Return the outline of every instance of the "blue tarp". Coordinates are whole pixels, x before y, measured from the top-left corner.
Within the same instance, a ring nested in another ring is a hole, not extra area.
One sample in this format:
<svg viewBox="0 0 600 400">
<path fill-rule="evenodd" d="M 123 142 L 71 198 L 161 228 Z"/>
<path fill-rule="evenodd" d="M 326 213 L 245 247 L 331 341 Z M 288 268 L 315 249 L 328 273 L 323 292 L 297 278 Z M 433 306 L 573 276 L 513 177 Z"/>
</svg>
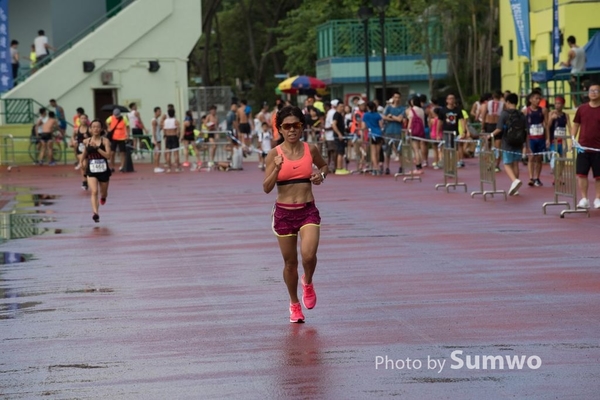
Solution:
<svg viewBox="0 0 600 400">
<path fill-rule="evenodd" d="M 584 48 L 586 55 L 586 71 L 600 71 L 600 32 L 597 32 L 590 40 L 583 48 Z M 532 79 L 534 82 L 543 83 L 555 79 L 555 75 L 559 75 L 555 80 L 565 80 L 569 78 L 570 68 L 563 68 L 558 70 L 542 71 L 532 73 Z"/>
</svg>

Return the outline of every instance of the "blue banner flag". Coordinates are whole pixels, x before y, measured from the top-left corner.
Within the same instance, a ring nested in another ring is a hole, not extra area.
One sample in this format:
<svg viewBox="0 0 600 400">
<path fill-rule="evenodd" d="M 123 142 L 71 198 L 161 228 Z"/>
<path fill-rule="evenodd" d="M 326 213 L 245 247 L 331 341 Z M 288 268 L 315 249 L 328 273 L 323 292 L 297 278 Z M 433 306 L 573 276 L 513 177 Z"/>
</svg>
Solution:
<svg viewBox="0 0 600 400">
<path fill-rule="evenodd" d="M 558 4 L 558 0 L 553 0 L 553 24 L 552 37 L 553 59 L 553 64 L 556 65 L 559 61 L 561 47 L 560 49 L 560 36 L 559 23 Z"/>
<path fill-rule="evenodd" d="M 8 29 L 8 0 L 0 0 L 0 92 L 5 92 L 9 90 L 13 87 L 12 66 L 12 59 L 10 49 L 10 45 Z"/>
<path fill-rule="evenodd" d="M 530 34 L 529 11 L 529 0 L 510 0 L 511 8 L 515 26 L 518 49 L 518 56 L 524 56 L 529 59 L 531 58 L 530 49 Z"/>
</svg>

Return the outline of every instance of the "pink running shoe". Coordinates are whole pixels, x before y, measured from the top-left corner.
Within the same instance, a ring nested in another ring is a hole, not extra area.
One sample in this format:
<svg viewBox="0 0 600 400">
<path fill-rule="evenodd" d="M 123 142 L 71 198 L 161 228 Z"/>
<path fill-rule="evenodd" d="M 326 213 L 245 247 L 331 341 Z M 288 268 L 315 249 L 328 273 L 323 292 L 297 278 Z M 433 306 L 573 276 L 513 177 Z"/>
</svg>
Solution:
<svg viewBox="0 0 600 400">
<path fill-rule="evenodd" d="M 302 312 L 302 308 L 300 303 L 293 303 L 295 304 L 290 304 L 290 322 L 293 323 L 304 323 L 305 318 Z"/>
<path fill-rule="evenodd" d="M 107 204 L 106 203 L 106 198 L 101 198 L 100 200 L 100 204 L 103 205 Z"/>
<path fill-rule="evenodd" d="M 190 166 L 190 163 L 189 162 L 185 162 L 181 165 L 186 168 Z"/>
<path fill-rule="evenodd" d="M 315 290 L 313 284 L 305 284 L 304 274 L 301 279 L 302 286 L 303 290 L 302 301 L 306 309 L 310 309 L 314 308 L 316 304 L 317 298 Z"/>
</svg>

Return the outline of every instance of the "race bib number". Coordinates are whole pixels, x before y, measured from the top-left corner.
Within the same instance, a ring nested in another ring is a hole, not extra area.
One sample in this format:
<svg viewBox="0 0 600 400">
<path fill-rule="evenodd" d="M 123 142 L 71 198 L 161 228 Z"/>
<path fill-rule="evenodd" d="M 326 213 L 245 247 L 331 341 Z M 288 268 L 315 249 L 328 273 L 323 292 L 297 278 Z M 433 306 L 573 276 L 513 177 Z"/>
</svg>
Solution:
<svg viewBox="0 0 600 400">
<path fill-rule="evenodd" d="M 534 137 L 543 136 L 544 134 L 544 129 L 542 125 L 538 124 L 539 125 L 532 125 L 530 128 L 530 136 Z"/>
<path fill-rule="evenodd" d="M 93 159 L 89 161 L 89 166 L 91 174 L 92 173 L 102 173 L 107 171 L 107 165 L 106 160 L 102 159 Z"/>
<path fill-rule="evenodd" d="M 79 143 L 78 147 L 78 151 L 82 154 L 85 149 L 85 145 L 83 143 Z"/>
<path fill-rule="evenodd" d="M 566 137 L 566 128 L 564 127 L 558 127 L 556 128 L 555 129 L 555 136 L 558 137 Z"/>
</svg>

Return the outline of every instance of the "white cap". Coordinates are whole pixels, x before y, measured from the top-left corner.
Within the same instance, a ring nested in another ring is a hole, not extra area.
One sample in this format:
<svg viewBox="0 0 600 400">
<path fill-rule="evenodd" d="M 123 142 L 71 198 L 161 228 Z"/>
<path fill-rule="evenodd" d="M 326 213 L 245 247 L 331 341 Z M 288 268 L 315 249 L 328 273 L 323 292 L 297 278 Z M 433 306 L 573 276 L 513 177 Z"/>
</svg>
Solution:
<svg viewBox="0 0 600 400">
<path fill-rule="evenodd" d="M 335 99 L 333 100 L 332 100 L 330 104 L 331 104 L 332 107 L 337 107 L 338 103 L 339 105 L 339 100 Z"/>
<path fill-rule="evenodd" d="M 360 99 L 357 104 L 360 105 L 362 105 L 366 103 L 363 99 Z"/>
</svg>

